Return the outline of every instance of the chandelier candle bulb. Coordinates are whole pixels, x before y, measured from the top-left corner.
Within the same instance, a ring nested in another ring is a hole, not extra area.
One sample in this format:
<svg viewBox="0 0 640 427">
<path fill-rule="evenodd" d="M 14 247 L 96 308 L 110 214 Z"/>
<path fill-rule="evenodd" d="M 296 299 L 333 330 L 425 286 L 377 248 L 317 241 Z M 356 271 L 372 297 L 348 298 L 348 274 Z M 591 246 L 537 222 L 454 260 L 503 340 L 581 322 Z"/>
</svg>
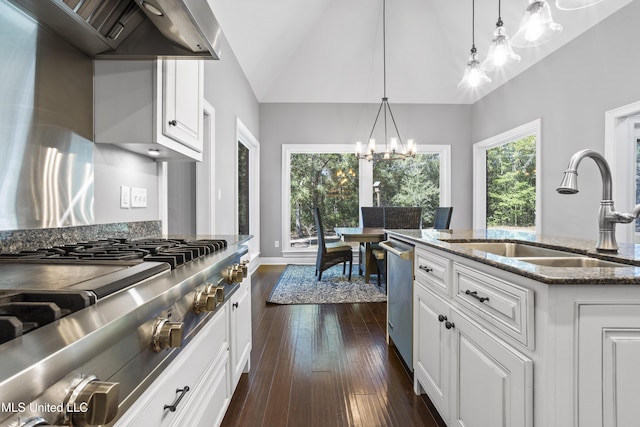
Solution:
<svg viewBox="0 0 640 427">
<path fill-rule="evenodd" d="M 369 150 L 372 155 L 375 151 L 375 138 L 371 138 L 369 141 Z"/>
<path fill-rule="evenodd" d="M 392 152 L 396 152 L 398 147 L 398 143 L 397 138 L 393 137 L 391 139 L 391 144 L 390 142 Z"/>
<path fill-rule="evenodd" d="M 362 143 L 359 141 L 357 141 L 356 144 L 356 150 L 355 152 L 357 156 L 360 156 L 362 153 Z"/>
</svg>

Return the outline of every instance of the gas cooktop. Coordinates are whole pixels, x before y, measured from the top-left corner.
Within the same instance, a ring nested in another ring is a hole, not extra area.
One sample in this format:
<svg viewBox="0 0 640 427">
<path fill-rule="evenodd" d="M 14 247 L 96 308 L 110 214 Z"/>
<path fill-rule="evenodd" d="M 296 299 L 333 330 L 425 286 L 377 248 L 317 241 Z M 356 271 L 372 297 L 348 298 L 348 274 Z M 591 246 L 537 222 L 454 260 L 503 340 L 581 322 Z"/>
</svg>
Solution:
<svg viewBox="0 0 640 427">
<path fill-rule="evenodd" d="M 188 241 L 184 239 L 153 239 L 131 240 L 114 238 L 13 253 L 0 253 L 0 344 L 11 340 L 95 303 L 100 299 L 162 274 L 227 247 L 227 241 L 217 239 Z"/>
</svg>

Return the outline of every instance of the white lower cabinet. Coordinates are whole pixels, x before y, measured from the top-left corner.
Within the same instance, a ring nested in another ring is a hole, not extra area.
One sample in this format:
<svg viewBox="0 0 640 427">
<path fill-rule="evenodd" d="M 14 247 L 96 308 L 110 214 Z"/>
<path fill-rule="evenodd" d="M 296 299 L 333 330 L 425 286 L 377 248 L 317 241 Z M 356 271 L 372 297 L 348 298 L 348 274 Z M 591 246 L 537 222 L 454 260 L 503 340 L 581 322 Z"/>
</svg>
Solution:
<svg viewBox="0 0 640 427">
<path fill-rule="evenodd" d="M 451 348 L 453 353 L 452 378 L 452 393 L 455 398 L 451 413 L 452 425 L 462 427 L 480 427 L 497 426 L 524 427 L 533 425 L 533 401 L 532 397 L 533 371 L 532 361 L 505 343 L 482 330 L 464 316 L 452 310 L 450 318 L 451 331 L 453 338 Z"/>
<path fill-rule="evenodd" d="M 442 299 L 423 287 L 420 283 L 416 282 L 414 286 L 414 344 L 413 348 L 414 374 L 414 390 L 416 394 L 420 394 L 420 386 L 423 387 L 443 418 L 447 421 L 449 412 L 450 389 L 451 335 L 445 327 L 444 323 L 450 315 L 450 308 Z"/>
<path fill-rule="evenodd" d="M 417 281 L 415 287 L 414 334 L 414 386 L 417 393 L 423 388 L 449 426 L 470 427 L 523 427 L 532 426 L 533 414 L 532 383 L 532 361 L 498 338 L 489 333 Z"/>
<path fill-rule="evenodd" d="M 248 372 L 250 367 L 250 354 L 252 346 L 251 321 L 251 279 L 249 275 L 242 282 L 239 289 L 232 297 L 230 304 L 230 322 L 231 334 L 233 338 L 231 345 L 231 374 L 232 388 L 235 388 L 243 372 Z"/>
<path fill-rule="evenodd" d="M 578 360 L 578 426 L 583 427 L 635 427 L 640 426 L 640 304 L 581 304 L 578 311 L 578 342 L 580 358 Z"/>
</svg>

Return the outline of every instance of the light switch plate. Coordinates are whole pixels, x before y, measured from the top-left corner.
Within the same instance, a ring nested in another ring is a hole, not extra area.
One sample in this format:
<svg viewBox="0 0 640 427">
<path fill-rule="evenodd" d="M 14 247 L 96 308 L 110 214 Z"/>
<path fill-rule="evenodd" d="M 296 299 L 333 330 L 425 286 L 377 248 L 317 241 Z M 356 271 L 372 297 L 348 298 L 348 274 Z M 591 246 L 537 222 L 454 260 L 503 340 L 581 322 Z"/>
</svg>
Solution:
<svg viewBox="0 0 640 427">
<path fill-rule="evenodd" d="M 127 208 L 127 210 L 130 206 L 130 198 L 131 188 L 128 186 L 121 186 L 120 189 L 120 207 L 123 208 Z"/>
<path fill-rule="evenodd" d="M 131 206 L 134 208 L 142 208 L 147 207 L 147 192 L 146 188 L 131 188 Z"/>
</svg>

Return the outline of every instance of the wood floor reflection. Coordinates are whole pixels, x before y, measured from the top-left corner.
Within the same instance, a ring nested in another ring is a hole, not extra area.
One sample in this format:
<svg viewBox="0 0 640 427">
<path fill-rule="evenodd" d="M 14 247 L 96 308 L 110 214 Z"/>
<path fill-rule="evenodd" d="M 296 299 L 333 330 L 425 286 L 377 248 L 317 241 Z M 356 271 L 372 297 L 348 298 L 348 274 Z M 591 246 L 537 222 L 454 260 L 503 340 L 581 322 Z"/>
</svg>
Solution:
<svg viewBox="0 0 640 427">
<path fill-rule="evenodd" d="M 433 416 L 430 402 L 423 396 L 413 394 L 411 378 L 400 361 L 394 349 L 387 345 L 385 335 L 386 303 L 305 305 L 272 305 L 265 302 L 285 266 L 261 266 L 252 277 L 252 302 L 253 344 L 250 373 L 242 376 L 222 425 L 224 427 L 267 427 L 286 426 L 290 427 L 393 426 L 414 426 L 437 427 L 444 425 L 437 415 Z"/>
</svg>

